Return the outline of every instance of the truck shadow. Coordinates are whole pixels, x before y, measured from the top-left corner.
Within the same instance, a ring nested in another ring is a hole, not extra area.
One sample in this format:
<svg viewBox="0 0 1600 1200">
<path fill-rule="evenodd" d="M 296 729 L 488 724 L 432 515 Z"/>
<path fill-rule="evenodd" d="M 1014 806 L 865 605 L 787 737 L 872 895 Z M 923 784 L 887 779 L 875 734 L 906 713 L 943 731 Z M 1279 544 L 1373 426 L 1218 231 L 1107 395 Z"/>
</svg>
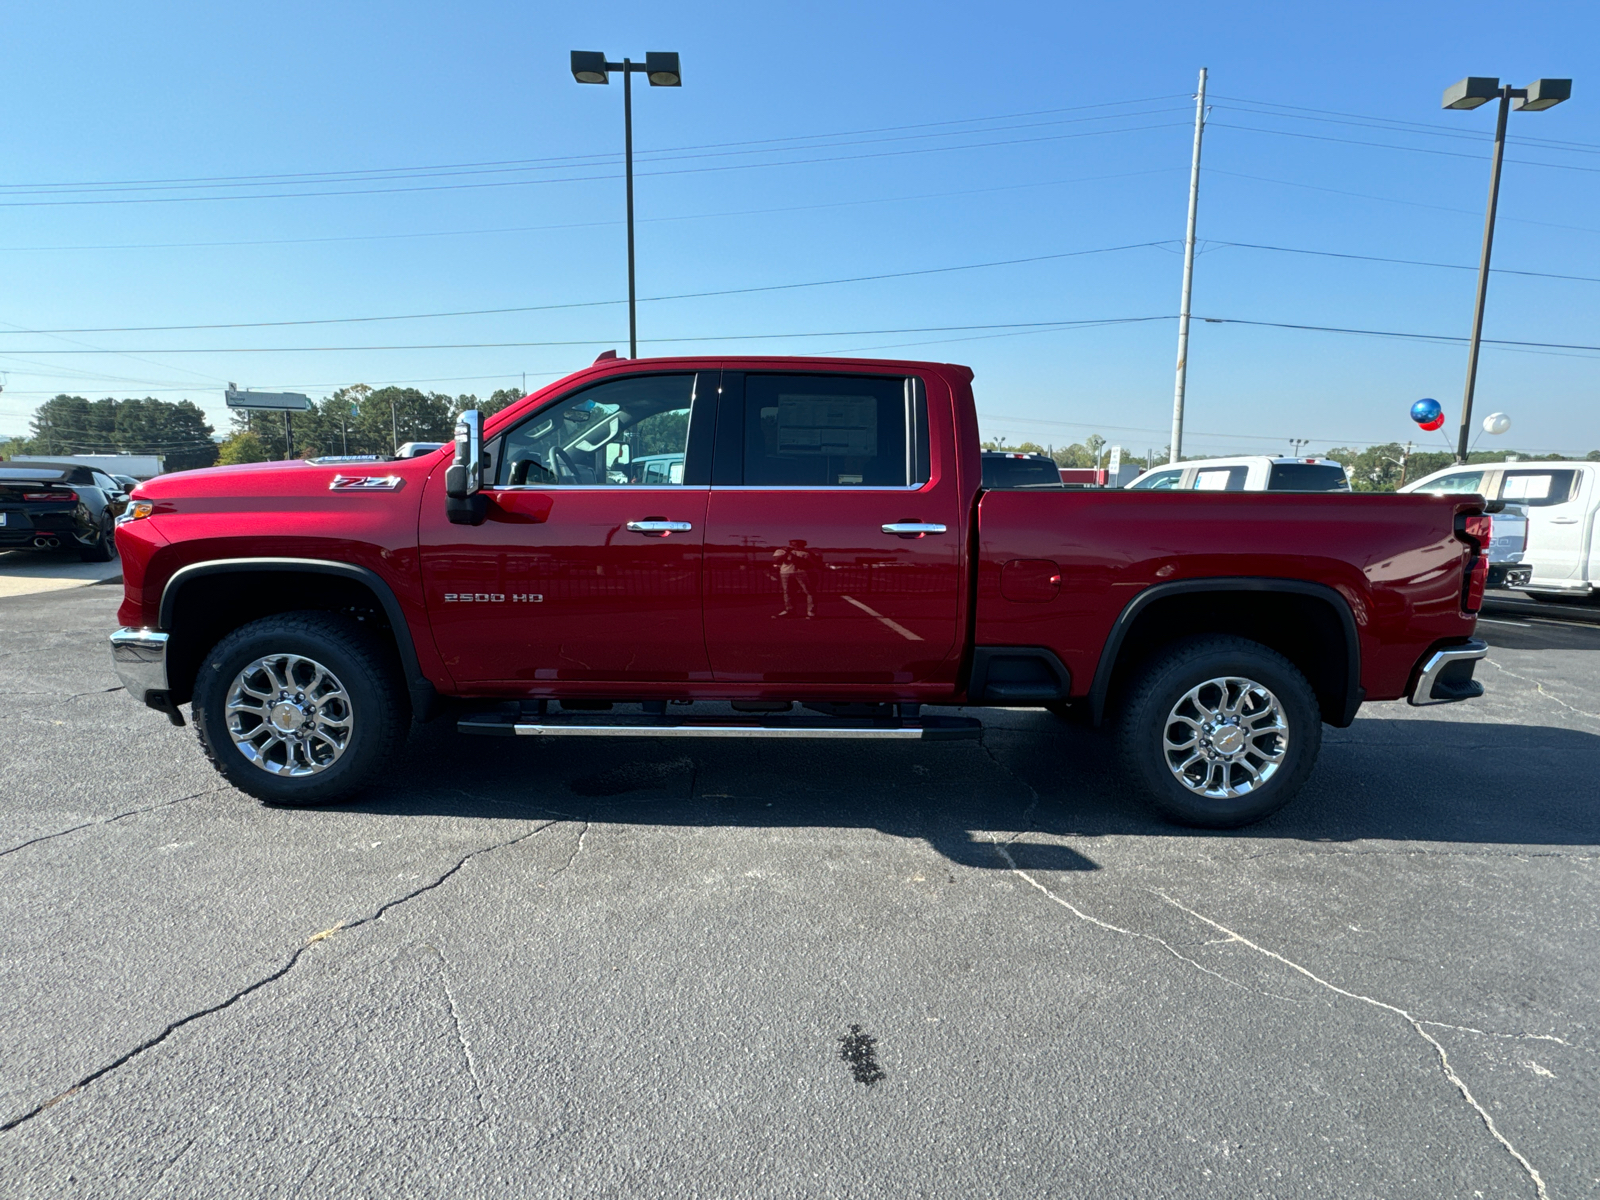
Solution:
<svg viewBox="0 0 1600 1200">
<path fill-rule="evenodd" d="M 1327 729 L 1318 769 L 1299 797 L 1278 814 L 1243 831 L 1204 831 L 1170 825 L 1152 814 L 1115 772 L 1108 737 L 1043 715 L 1018 711 L 996 716 L 980 742 L 922 743 L 671 741 L 663 739 L 501 739 L 460 737 L 443 722 L 417 732 L 392 776 L 406 783 L 375 787 L 349 807 L 392 814 L 521 819 L 550 816 L 621 825 L 816 829 L 820 850 L 833 828 L 873 828 L 892 838 L 922 840 L 952 863 L 981 869 L 1096 870 L 1092 840 L 1108 836 L 1337 842 L 1376 840 L 1541 846 L 1600 845 L 1600 736 L 1561 728 L 1380 717 L 1362 719 L 1349 730 Z M 1089 839 L 1075 847 L 1039 839 Z"/>
</svg>

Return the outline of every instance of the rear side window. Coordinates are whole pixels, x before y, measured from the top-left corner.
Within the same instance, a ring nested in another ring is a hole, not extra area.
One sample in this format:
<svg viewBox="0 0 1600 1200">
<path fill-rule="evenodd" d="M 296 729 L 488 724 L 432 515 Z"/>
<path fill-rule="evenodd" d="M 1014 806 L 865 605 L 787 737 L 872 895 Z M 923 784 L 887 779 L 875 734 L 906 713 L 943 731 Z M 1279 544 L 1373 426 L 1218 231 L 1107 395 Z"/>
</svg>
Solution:
<svg viewBox="0 0 1600 1200">
<path fill-rule="evenodd" d="M 926 445 L 926 405 L 917 401 L 911 382 L 903 378 L 754 373 L 745 376 L 743 483 L 748 486 L 825 487 L 905 487 L 921 482 L 917 447 Z"/>
<path fill-rule="evenodd" d="M 1178 487 L 1183 473 L 1182 467 L 1173 469 L 1155 472 L 1129 485 L 1131 489 L 1170 490 Z"/>
<path fill-rule="evenodd" d="M 1577 491 L 1578 471 L 1569 469 L 1561 470 L 1506 470 L 1502 483 L 1500 499 L 1519 502 L 1534 507 L 1554 506 L 1565 503 L 1573 497 Z"/>
<path fill-rule="evenodd" d="M 1193 490 L 1213 491 L 1244 491 L 1248 474 L 1248 466 L 1235 466 L 1223 468 L 1202 468 L 1198 469 L 1192 486 Z"/>
<path fill-rule="evenodd" d="M 1342 467 L 1334 464 L 1274 463 L 1269 474 L 1267 491 L 1350 491 L 1349 482 Z"/>
</svg>

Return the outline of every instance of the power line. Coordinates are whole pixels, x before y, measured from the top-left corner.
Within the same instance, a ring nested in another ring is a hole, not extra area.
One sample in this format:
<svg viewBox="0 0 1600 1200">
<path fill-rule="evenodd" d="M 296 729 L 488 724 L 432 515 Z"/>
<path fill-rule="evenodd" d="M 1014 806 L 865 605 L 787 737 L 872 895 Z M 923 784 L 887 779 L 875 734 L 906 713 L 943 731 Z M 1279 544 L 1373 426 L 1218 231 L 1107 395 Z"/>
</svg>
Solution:
<svg viewBox="0 0 1600 1200">
<path fill-rule="evenodd" d="M 527 233 L 604 227 L 623 224 L 620 219 L 531 226 L 314 237 L 182 242 L 92 244 L 0 247 L 0 252 L 88 251 L 267 246 Z M 1131 178 L 1183 169 L 1173 166 L 1095 175 L 951 191 L 763 208 L 639 218 L 638 224 L 672 222 L 774 214 L 979 195 L 1033 188 Z"/>
<path fill-rule="evenodd" d="M 636 160 L 657 163 L 781 153 L 931 139 L 973 136 L 1018 130 L 1158 115 L 1179 109 L 1167 108 L 1135 112 L 995 126 L 985 129 L 936 132 L 851 140 L 820 141 L 810 146 L 776 146 L 766 149 L 707 150 L 699 153 L 676 153 L 663 150 L 636 152 Z M 439 170 L 421 170 L 383 175 L 360 173 L 296 182 L 291 180 L 283 186 L 316 186 L 346 182 L 402 182 L 409 179 L 450 178 L 459 176 L 614 167 L 621 164 L 615 153 L 542 160 L 530 160 L 528 165 L 489 166 Z M 103 186 L 62 185 L 20 189 L 15 185 L 0 185 L 0 195 L 62 195 L 141 191 L 207 190 L 268 186 L 256 183 L 218 183 L 172 185 L 146 184 Z M 960 144 L 932 149 L 959 149 Z"/>
<path fill-rule="evenodd" d="M 1064 328 L 1084 324 L 1131 323 L 1170 319 L 1164 315 L 1140 317 L 903 328 L 752 334 L 706 335 L 644 339 L 657 344 L 668 344 L 820 337 L 856 336 L 997 329 L 1016 329 L 1058 327 Z M 606 345 L 616 339 L 608 338 L 543 341 L 521 341 L 480 343 L 402 344 L 363 346 L 243 347 L 175 348 L 145 349 L 144 353 L 201 354 L 232 354 L 401 351 L 586 346 Z M 23 352 L 32 354 L 117 353 L 121 351 L 77 351 L 31 348 Z"/>
<path fill-rule="evenodd" d="M 576 182 L 613 181 L 614 176 L 608 174 L 572 176 L 557 178 L 489 181 L 473 183 L 440 184 L 393 188 L 364 188 L 315 191 L 258 193 L 247 195 L 181 196 L 35 201 L 0 201 L 0 208 L 85 206 L 238 201 L 277 199 L 318 198 L 349 195 L 395 194 L 528 186 Z M 681 175 L 887 158 L 1029 144 L 1128 133 L 1183 126 L 1185 122 L 1168 122 L 1115 129 L 1088 131 L 956 145 L 775 161 L 635 172 L 635 177 Z"/>
<path fill-rule="evenodd" d="M 1479 268 L 1475 265 L 1446 263 L 1327 251 L 1207 239 L 1209 245 L 1252 249 L 1315 256 L 1470 271 L 1476 272 Z M 1600 283 L 1600 277 L 1591 277 L 1491 267 L 1491 273 L 1571 281 L 1595 282 Z"/>
<path fill-rule="evenodd" d="M 1279 130 L 1211 121 L 1207 124 L 1216 127 L 1278 136 L 1379 148 L 1414 153 L 1470 159 L 1480 161 L 1485 160 L 1490 156 L 1426 147 L 1408 146 L 1315 134 L 1289 130 Z M 1591 167 L 1574 164 L 1561 164 L 1528 160 L 1506 159 L 1505 161 L 1521 165 L 1600 174 L 1600 167 Z"/>
<path fill-rule="evenodd" d="M 1460 344 L 1470 341 L 1464 336 L 1395 331 L 1383 331 L 1364 329 L 1215 317 L 1203 317 L 1204 322 L 1214 324 L 1232 324 L 1309 331 L 1327 332 L 1439 343 Z M 1501 346 L 1600 352 L 1600 345 L 1570 344 L 1483 338 L 1481 343 Z"/>
<path fill-rule="evenodd" d="M 17 330 L 13 332 L 41 334 L 176 331 L 293 327 L 509 314 L 578 309 L 624 304 L 626 299 L 616 299 L 543 305 L 352 317 L 205 324 Z M 640 298 L 640 302 L 657 302 L 791 290 L 932 275 L 1040 262 L 1145 248 L 1165 244 L 1164 240 L 960 265 L 802 282 L 677 294 Z M 0 330 L 1 337 L 14 331 Z"/>
<path fill-rule="evenodd" d="M 1353 114 L 1335 110 L 1328 110 L 1239 97 L 1217 96 L 1218 100 L 1250 104 L 1266 109 L 1286 109 L 1290 112 L 1264 112 L 1260 114 L 1290 118 L 1311 120 L 1315 117 L 1293 117 L 1297 113 L 1318 114 L 1322 117 L 1352 118 L 1346 123 L 1365 124 L 1378 128 L 1395 127 L 1397 132 L 1411 132 L 1492 141 L 1493 134 L 1433 124 L 1367 114 Z M 1568 141 L 1536 137 L 1519 136 L 1516 140 L 1521 143 L 1585 153 L 1600 153 L 1600 144 Z"/>
<path fill-rule="evenodd" d="M 1481 210 L 1466 209 L 1364 193 L 1226 170 L 1209 166 L 1206 173 L 1323 192 L 1338 195 L 1470 216 L 1481 220 L 1483 215 Z M 1600 234 L 1600 228 L 1585 227 L 1506 216 L 1500 216 L 1498 220 L 1564 230 Z"/>
<path fill-rule="evenodd" d="M 353 177 L 480 168 L 514 168 L 545 164 L 573 164 L 588 160 L 621 161 L 614 152 L 548 158 L 417 165 L 412 166 L 238 176 L 188 177 L 157 179 L 0 184 L 0 192 L 39 188 L 84 189 L 133 185 L 167 185 L 175 187 L 187 184 L 227 183 L 277 183 L 345 176 Z M 781 144 L 830 138 L 849 137 L 1007 120 L 1149 103 L 1179 98 L 1183 92 L 1159 96 L 952 120 L 761 139 L 671 147 L 641 153 L 662 154 Z"/>
</svg>

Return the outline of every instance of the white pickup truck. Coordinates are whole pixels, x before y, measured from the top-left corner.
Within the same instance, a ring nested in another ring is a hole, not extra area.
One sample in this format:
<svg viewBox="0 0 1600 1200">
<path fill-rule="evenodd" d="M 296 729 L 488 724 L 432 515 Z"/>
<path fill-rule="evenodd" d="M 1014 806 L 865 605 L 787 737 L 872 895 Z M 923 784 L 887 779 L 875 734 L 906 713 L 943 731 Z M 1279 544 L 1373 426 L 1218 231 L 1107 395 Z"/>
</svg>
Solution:
<svg viewBox="0 0 1600 1200">
<path fill-rule="evenodd" d="M 1488 512 L 1491 522 L 1491 534 L 1487 549 L 1489 564 L 1488 588 L 1527 588 L 1535 567 L 1526 560 L 1530 535 L 1530 504 L 1527 498 L 1529 485 L 1520 479 L 1509 486 L 1510 498 L 1500 498 L 1501 491 L 1506 490 L 1504 469 L 1496 465 L 1452 466 L 1401 487 L 1400 492 L 1425 492 L 1433 494 L 1480 494 L 1490 501 Z"/>
<path fill-rule="evenodd" d="M 1399 490 L 1439 493 L 1476 493 L 1505 503 L 1505 512 L 1494 515 L 1497 544 L 1501 522 L 1515 510 L 1526 514 L 1525 549 L 1520 559 L 1526 570 L 1506 585 L 1542 595 L 1592 599 L 1600 593 L 1600 530 L 1596 512 L 1600 509 L 1600 461 L 1521 461 L 1448 467 Z"/>
<path fill-rule="evenodd" d="M 1351 491 L 1342 464 L 1329 459 L 1284 457 L 1278 458 L 1263 455 L 1188 461 L 1154 468 L 1140 475 L 1126 486 L 1131 489 L 1219 491 Z"/>
</svg>

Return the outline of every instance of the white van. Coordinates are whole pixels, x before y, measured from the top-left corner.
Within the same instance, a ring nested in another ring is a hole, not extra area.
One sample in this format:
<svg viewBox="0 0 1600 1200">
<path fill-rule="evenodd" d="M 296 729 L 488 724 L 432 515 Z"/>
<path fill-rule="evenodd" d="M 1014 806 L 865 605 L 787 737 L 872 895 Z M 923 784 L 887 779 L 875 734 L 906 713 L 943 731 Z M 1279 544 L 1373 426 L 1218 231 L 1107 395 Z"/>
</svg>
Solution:
<svg viewBox="0 0 1600 1200">
<path fill-rule="evenodd" d="M 1519 462 L 1451 466 L 1399 489 L 1403 492 L 1417 491 L 1471 493 L 1525 507 L 1529 521 L 1523 563 L 1532 567 L 1529 582 L 1515 586 L 1536 593 L 1588 596 L 1600 589 L 1600 545 L 1597 541 L 1596 512 L 1600 504 L 1600 462 L 1585 461 Z"/>
<path fill-rule="evenodd" d="M 1268 456 L 1245 456 L 1191 461 L 1154 468 L 1140 475 L 1126 486 L 1132 489 L 1250 491 L 1350 491 L 1350 486 L 1342 465 L 1329 459 L 1307 458 L 1276 458 Z"/>
</svg>

